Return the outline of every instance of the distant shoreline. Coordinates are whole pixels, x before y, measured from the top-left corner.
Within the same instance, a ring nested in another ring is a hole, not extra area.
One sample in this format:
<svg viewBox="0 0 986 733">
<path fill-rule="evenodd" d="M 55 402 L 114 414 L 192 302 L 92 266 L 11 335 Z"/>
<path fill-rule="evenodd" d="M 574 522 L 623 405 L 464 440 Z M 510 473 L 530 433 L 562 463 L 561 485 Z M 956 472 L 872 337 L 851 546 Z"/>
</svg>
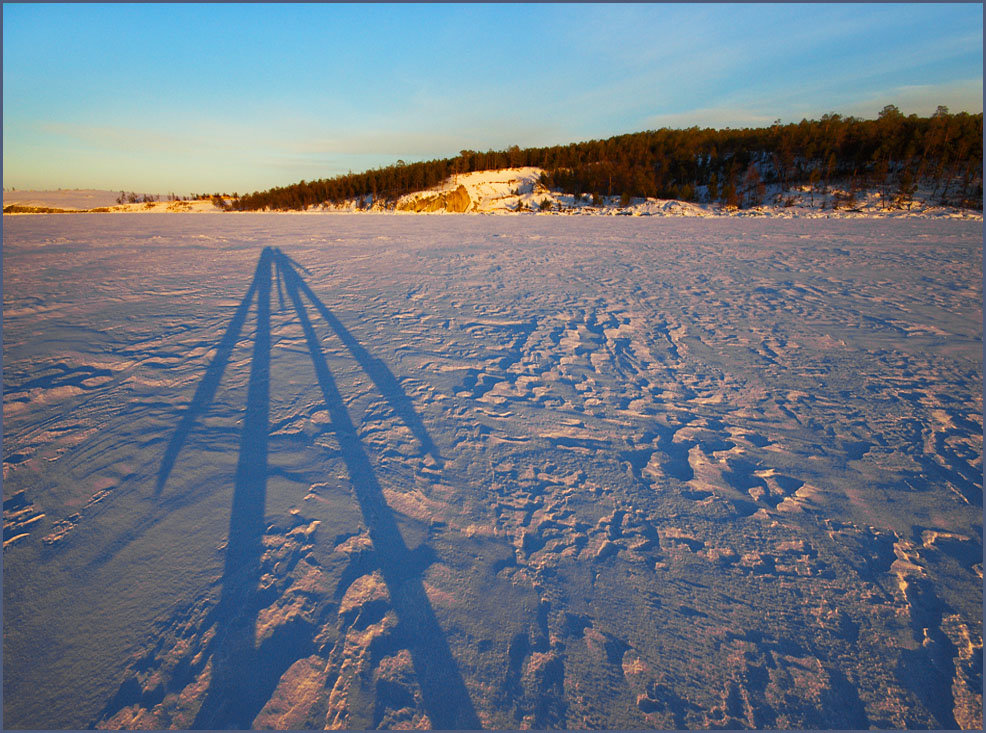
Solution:
<svg viewBox="0 0 986 733">
<path fill-rule="evenodd" d="M 768 186 L 765 203 L 745 208 L 727 207 L 718 202 L 692 202 L 673 199 L 612 197 L 577 197 L 539 184 L 540 168 L 518 168 L 458 174 L 434 187 L 406 195 L 395 201 L 360 197 L 339 203 L 324 203 L 296 209 L 236 210 L 234 198 L 219 196 L 189 200 L 151 200 L 151 195 L 131 203 L 119 203 L 120 192 L 96 190 L 4 191 L 4 216 L 82 214 L 210 213 L 241 214 L 266 213 L 305 214 L 480 215 L 547 216 L 648 216 L 686 218 L 875 219 L 953 219 L 983 221 L 982 210 L 940 204 L 930 188 L 917 188 L 907 206 L 890 200 L 878 189 L 845 190 L 833 184 L 824 194 L 802 187 Z"/>
<path fill-rule="evenodd" d="M 257 215 L 346 215 L 435 216 L 565 216 L 613 217 L 704 218 L 850 219 L 949 219 L 973 221 L 984 221 L 982 212 L 951 207 L 928 207 L 909 211 L 905 210 L 817 209 L 792 211 L 784 207 L 758 207 L 754 209 L 734 210 L 705 209 L 700 213 L 636 211 L 631 208 L 566 211 L 524 211 L 416 212 L 376 209 L 362 211 L 344 208 L 324 208 L 303 210 L 251 211 L 222 211 L 209 202 L 192 202 L 205 205 L 178 209 L 168 207 L 168 202 L 156 202 L 151 208 L 143 204 L 129 204 L 89 209 L 70 209 L 12 204 L 3 208 L 3 217 L 59 215 L 128 214 L 217 214 L 244 216 Z"/>
</svg>

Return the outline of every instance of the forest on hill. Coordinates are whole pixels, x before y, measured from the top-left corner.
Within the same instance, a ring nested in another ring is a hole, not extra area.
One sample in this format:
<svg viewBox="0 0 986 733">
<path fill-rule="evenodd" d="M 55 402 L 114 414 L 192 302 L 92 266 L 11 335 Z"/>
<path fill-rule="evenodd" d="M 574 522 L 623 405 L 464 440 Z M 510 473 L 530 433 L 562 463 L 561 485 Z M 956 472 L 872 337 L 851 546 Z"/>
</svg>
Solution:
<svg viewBox="0 0 986 733">
<path fill-rule="evenodd" d="M 906 205 L 919 184 L 932 187 L 935 203 L 982 210 L 983 114 L 953 113 L 941 105 L 931 117 L 902 114 L 895 105 L 887 105 L 874 121 L 828 113 L 817 120 L 744 129 L 666 128 L 556 146 L 481 152 L 464 149 L 455 157 L 392 166 L 255 192 L 236 199 L 229 205 L 236 210 L 299 210 L 313 205 L 351 201 L 395 203 L 402 195 L 432 187 L 454 174 L 527 166 L 543 168 L 542 184 L 569 194 L 590 196 L 653 197 L 698 202 L 720 202 L 723 206 L 741 208 L 764 204 L 768 185 L 781 190 L 807 186 L 810 193 L 823 193 L 836 184 L 844 191 L 844 205 L 851 206 L 856 191 L 878 189 L 886 205 Z"/>
</svg>

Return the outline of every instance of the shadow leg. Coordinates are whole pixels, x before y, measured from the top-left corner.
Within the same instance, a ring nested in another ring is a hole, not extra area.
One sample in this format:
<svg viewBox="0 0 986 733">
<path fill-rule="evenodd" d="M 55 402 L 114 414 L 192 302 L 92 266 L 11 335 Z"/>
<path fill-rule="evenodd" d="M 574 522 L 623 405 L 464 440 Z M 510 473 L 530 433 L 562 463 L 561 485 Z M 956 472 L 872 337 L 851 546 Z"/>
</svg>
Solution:
<svg viewBox="0 0 986 733">
<path fill-rule="evenodd" d="M 241 435 L 220 601 L 216 613 L 221 641 L 213 660 L 212 682 L 194 723 L 193 728 L 249 728 L 264 702 L 263 690 L 258 689 L 257 656 L 254 639 L 257 609 L 254 597 L 259 583 L 265 506 L 269 427 L 271 254 L 266 248 L 258 265 L 257 294 L 257 326 L 247 394 L 246 414 Z"/>
</svg>

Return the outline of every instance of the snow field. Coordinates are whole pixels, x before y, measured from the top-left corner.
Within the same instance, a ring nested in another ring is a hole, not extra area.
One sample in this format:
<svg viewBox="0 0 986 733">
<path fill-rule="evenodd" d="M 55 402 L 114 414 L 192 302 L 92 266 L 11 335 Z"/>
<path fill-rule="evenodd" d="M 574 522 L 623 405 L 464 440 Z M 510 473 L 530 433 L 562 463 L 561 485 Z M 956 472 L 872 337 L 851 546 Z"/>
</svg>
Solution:
<svg viewBox="0 0 986 733">
<path fill-rule="evenodd" d="M 982 385 L 981 224 L 956 221 L 828 221 L 256 215 L 148 216 L 140 217 L 9 217 L 4 222 L 5 717 L 12 726 L 460 727 L 976 727 L 981 723 Z"/>
</svg>

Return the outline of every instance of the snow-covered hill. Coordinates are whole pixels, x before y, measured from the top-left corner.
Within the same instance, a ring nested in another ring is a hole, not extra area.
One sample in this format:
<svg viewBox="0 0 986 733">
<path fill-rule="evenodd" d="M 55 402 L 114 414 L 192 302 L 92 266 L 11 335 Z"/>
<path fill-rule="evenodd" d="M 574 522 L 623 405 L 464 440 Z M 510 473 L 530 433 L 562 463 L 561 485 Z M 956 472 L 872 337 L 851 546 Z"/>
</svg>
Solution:
<svg viewBox="0 0 986 733">
<path fill-rule="evenodd" d="M 885 205 L 879 191 L 856 191 L 854 206 L 834 208 L 832 202 L 846 199 L 849 192 L 832 186 L 825 195 L 811 192 L 808 186 L 784 190 L 778 186 L 768 187 L 763 205 L 745 209 L 726 208 L 719 203 L 699 203 L 653 198 L 634 198 L 625 203 L 619 196 L 579 197 L 546 188 L 541 182 L 542 168 L 524 167 L 457 174 L 432 188 L 406 195 L 398 200 L 395 206 L 384 201 L 354 200 L 339 206 L 328 204 L 316 209 L 332 211 L 396 211 L 400 213 L 527 213 L 584 215 L 675 216 L 701 217 L 716 216 L 764 216 L 786 218 L 848 218 L 878 216 L 982 219 L 981 212 L 932 204 L 930 190 L 918 189 L 909 209 Z"/>
<path fill-rule="evenodd" d="M 543 171 L 535 166 L 486 171 L 480 171 L 456 175 L 434 188 L 404 196 L 397 203 L 397 210 L 414 212 L 428 209 L 443 196 L 447 198 L 462 190 L 468 197 L 468 206 L 465 211 L 486 213 L 516 211 L 520 205 L 526 209 L 537 209 L 544 200 L 556 203 L 556 198 L 539 181 Z"/>
<path fill-rule="evenodd" d="M 170 201 L 166 200 L 117 204 L 121 192 L 93 189 L 61 189 L 52 191 L 21 190 L 3 191 L 4 214 L 55 213 L 61 212 L 70 213 L 94 212 L 99 213 L 160 213 L 217 212 L 217 208 L 211 200 Z M 9 207 L 15 207 L 13 211 L 5 211 Z M 51 212 L 42 209 L 56 210 Z"/>
</svg>

